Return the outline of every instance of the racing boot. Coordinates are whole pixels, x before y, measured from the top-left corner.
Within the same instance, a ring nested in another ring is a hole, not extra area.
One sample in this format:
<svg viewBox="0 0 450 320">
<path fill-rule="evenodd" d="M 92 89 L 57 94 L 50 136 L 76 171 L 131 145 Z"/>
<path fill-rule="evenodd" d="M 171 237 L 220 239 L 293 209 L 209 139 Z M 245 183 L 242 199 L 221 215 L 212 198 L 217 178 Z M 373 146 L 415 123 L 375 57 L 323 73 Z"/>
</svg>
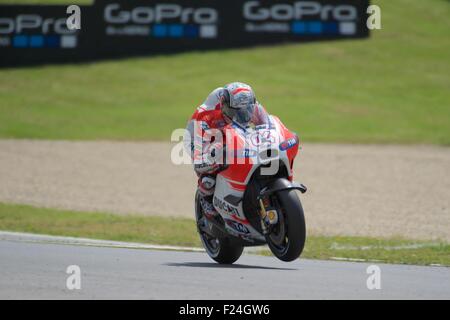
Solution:
<svg viewBox="0 0 450 320">
<path fill-rule="evenodd" d="M 207 219 L 212 220 L 210 219 L 214 219 L 214 217 L 218 216 L 218 213 L 214 207 L 212 203 L 212 197 L 200 197 L 200 204 L 202 208 L 203 212 Z"/>
<path fill-rule="evenodd" d="M 215 209 L 212 202 L 213 197 L 215 188 L 215 176 L 210 175 L 206 175 L 199 178 L 198 184 L 198 189 L 201 195 L 200 200 L 200 204 L 203 210 L 203 212 L 208 219 L 211 219 L 218 215 L 218 213 Z"/>
</svg>

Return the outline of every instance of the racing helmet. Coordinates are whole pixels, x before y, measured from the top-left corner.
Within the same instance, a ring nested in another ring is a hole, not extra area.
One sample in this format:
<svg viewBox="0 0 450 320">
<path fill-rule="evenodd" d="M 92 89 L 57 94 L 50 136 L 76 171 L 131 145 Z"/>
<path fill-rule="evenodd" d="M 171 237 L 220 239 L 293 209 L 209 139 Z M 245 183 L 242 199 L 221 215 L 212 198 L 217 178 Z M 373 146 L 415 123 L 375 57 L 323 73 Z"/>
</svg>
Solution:
<svg viewBox="0 0 450 320">
<path fill-rule="evenodd" d="M 256 102 L 256 98 L 253 89 L 248 85 L 244 83 L 236 82 L 225 85 L 221 102 L 222 112 L 228 119 L 237 123 L 245 127 L 251 120 L 255 111 Z"/>
</svg>

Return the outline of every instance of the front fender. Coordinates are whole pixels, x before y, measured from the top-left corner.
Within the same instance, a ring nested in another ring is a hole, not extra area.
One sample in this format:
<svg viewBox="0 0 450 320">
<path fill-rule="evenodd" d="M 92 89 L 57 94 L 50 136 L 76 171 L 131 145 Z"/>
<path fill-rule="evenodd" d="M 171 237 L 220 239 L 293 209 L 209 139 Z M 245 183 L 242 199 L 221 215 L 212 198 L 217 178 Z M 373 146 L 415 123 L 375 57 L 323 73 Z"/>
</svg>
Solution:
<svg viewBox="0 0 450 320">
<path fill-rule="evenodd" d="M 285 178 L 278 178 L 267 186 L 262 189 L 259 196 L 258 195 L 258 200 L 266 197 L 270 195 L 279 191 L 286 190 L 294 189 L 298 190 L 302 193 L 306 193 L 307 189 L 303 184 L 292 182 Z"/>
</svg>

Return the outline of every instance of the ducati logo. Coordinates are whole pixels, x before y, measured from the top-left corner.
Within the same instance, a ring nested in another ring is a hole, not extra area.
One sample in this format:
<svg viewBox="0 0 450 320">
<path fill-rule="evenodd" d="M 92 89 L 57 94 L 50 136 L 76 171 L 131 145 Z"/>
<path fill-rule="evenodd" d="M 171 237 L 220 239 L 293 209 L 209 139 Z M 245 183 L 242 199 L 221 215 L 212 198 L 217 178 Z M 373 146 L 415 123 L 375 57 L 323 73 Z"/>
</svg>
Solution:
<svg viewBox="0 0 450 320">
<path fill-rule="evenodd" d="M 238 209 L 232 206 L 224 201 L 221 200 L 215 196 L 213 200 L 213 202 L 214 206 L 232 215 L 236 215 L 239 216 L 239 214 Z"/>
</svg>

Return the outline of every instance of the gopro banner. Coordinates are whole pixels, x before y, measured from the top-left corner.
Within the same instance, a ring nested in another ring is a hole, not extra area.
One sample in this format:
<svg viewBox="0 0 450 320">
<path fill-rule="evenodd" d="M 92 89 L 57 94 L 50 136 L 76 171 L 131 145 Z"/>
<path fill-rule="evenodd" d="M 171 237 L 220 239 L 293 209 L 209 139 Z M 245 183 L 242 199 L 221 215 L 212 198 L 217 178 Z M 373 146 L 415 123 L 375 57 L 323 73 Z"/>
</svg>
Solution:
<svg viewBox="0 0 450 320">
<path fill-rule="evenodd" d="M 339 1 L 325 0 L 307 1 L 231 0 L 226 1 L 214 0 L 168 0 L 164 1 L 150 0 L 97 0 L 92 6 L 80 6 L 81 18 L 81 29 L 71 30 L 66 25 L 70 15 L 65 5 L 0 5 L 0 65 L 5 67 L 32 64 L 86 61 L 109 58 L 200 50 L 221 49 L 287 42 L 301 42 L 325 40 L 369 37 L 369 32 L 366 26 L 368 0 L 345 0 Z"/>
</svg>

